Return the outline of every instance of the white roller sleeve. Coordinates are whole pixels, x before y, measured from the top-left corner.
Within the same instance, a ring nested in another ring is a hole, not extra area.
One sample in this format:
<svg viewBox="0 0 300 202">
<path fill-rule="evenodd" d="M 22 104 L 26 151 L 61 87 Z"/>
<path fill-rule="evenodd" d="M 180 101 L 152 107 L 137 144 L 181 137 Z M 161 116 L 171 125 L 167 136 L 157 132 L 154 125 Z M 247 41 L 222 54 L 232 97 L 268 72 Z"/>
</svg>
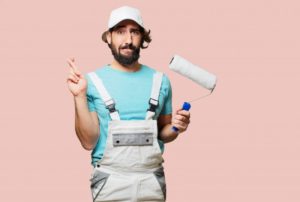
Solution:
<svg viewBox="0 0 300 202">
<path fill-rule="evenodd" d="M 194 81 L 207 89 L 212 91 L 215 87 L 217 79 L 216 76 L 210 73 L 202 68 L 191 63 L 185 59 L 175 54 L 169 65 L 169 68 L 174 71 Z"/>
</svg>

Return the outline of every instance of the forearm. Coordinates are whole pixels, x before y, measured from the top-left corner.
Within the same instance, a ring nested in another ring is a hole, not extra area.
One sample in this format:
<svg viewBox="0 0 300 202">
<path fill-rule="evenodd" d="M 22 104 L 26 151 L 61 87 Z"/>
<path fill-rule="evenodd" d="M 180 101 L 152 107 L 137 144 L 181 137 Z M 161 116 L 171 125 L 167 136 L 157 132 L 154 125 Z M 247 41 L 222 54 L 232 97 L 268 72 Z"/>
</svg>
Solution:
<svg viewBox="0 0 300 202">
<path fill-rule="evenodd" d="M 167 143 L 172 141 L 176 139 L 178 135 L 178 133 L 173 130 L 172 131 L 172 126 L 171 124 L 167 124 L 160 130 L 159 135 L 159 139 L 163 141 L 165 143 Z"/>
<path fill-rule="evenodd" d="M 89 150 L 93 149 L 97 142 L 99 135 L 99 127 L 97 122 L 96 124 L 92 117 L 91 113 L 88 109 L 87 100 L 86 96 L 74 96 L 75 110 L 75 130 L 78 137 L 82 145 L 85 149 Z"/>
</svg>

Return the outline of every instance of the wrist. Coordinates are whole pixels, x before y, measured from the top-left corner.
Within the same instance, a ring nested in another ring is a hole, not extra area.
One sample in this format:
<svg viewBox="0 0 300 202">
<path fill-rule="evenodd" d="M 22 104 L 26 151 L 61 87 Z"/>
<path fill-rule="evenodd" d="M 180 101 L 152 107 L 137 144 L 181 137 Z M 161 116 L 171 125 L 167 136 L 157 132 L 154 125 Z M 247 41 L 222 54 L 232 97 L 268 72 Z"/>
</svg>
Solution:
<svg viewBox="0 0 300 202">
<path fill-rule="evenodd" d="M 74 95 L 74 100 L 87 100 L 87 98 L 86 94 L 77 94 L 79 95 Z"/>
</svg>

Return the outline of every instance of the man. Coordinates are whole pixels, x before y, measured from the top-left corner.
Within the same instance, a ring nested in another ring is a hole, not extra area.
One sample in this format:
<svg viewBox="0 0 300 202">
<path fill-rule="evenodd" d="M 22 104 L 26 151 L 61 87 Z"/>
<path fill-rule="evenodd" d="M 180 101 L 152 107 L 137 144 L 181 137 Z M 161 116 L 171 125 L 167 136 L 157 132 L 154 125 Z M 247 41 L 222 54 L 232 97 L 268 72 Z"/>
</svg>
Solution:
<svg viewBox="0 0 300 202">
<path fill-rule="evenodd" d="M 76 133 L 83 147 L 88 150 L 92 150 L 92 163 L 94 167 L 91 180 L 91 186 L 93 201 L 165 201 L 166 195 L 166 188 L 163 167 L 162 151 L 165 143 L 173 141 L 178 135 L 186 130 L 190 121 L 190 112 L 178 109 L 172 119 L 172 92 L 169 80 L 166 76 L 145 65 L 138 63 L 140 48 L 147 48 L 144 43 L 151 43 L 150 32 L 144 26 L 139 10 L 125 6 L 112 11 L 109 19 L 108 30 L 103 33 L 102 40 L 107 43 L 114 57 L 113 62 L 83 76 L 79 71 L 74 62 L 74 58 L 68 60 L 70 67 L 70 73 L 67 80 L 68 86 L 74 97 L 76 115 L 75 116 L 75 127 Z M 172 130 L 173 126 L 177 127 L 179 131 Z"/>
</svg>

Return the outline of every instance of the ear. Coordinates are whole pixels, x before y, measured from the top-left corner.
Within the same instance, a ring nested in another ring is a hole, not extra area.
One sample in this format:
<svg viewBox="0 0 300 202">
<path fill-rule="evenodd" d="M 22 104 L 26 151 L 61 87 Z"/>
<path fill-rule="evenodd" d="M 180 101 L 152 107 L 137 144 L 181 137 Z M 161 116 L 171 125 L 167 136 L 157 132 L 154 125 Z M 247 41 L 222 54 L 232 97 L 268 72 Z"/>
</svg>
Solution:
<svg viewBox="0 0 300 202">
<path fill-rule="evenodd" d="M 108 31 L 106 34 L 107 43 L 110 44 L 111 44 L 111 39 L 112 35 L 111 37 L 111 32 Z"/>
</svg>

